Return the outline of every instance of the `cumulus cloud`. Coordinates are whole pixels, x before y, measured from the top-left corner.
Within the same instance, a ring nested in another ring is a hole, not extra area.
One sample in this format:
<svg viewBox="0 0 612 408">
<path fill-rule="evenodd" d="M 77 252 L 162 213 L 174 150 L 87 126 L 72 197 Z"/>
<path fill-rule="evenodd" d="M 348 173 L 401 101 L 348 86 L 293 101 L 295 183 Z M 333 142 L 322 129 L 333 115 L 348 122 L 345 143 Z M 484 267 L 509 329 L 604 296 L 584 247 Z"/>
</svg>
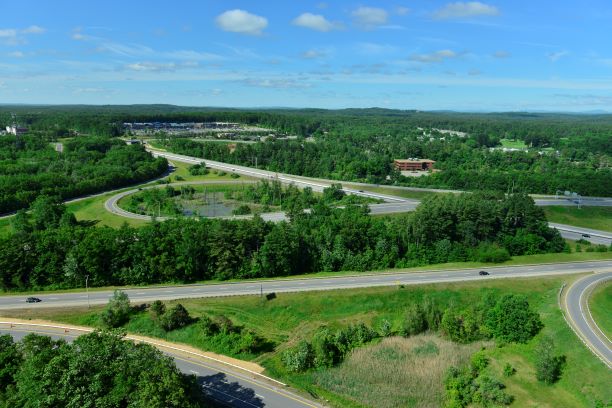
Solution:
<svg viewBox="0 0 612 408">
<path fill-rule="evenodd" d="M 7 45 L 18 45 L 27 43 L 26 36 L 34 34 L 43 34 L 46 30 L 39 26 L 33 25 L 26 28 L 22 29 L 7 28 L 3 29 L 0 28 L 0 43 Z"/>
<path fill-rule="evenodd" d="M 17 58 L 22 58 L 26 55 L 23 52 L 19 51 L 15 51 L 8 54 L 10 57 Z"/>
<path fill-rule="evenodd" d="M 140 72 L 173 72 L 179 69 L 193 68 L 198 66 L 198 64 L 194 62 L 186 62 L 178 64 L 174 62 L 138 62 L 124 65 L 123 69 L 131 71 Z"/>
<path fill-rule="evenodd" d="M 385 25 L 388 20 L 388 14 L 386 10 L 380 8 L 368 7 L 363 7 L 363 6 L 354 10 L 351 15 L 355 24 L 359 27 L 363 29 L 372 29 L 378 26 Z"/>
<path fill-rule="evenodd" d="M 499 9 L 496 7 L 475 1 L 470 2 L 460 2 L 450 3 L 438 10 L 433 15 L 435 19 L 454 19 L 470 17 L 487 16 L 496 16 L 500 14 Z"/>
<path fill-rule="evenodd" d="M 387 44 L 383 44 L 368 42 L 364 42 L 362 43 L 358 43 L 356 47 L 357 51 L 360 53 L 368 55 L 373 55 L 391 53 L 397 51 L 397 47 Z"/>
<path fill-rule="evenodd" d="M 28 27 L 22 30 L 21 29 L 21 33 L 26 34 L 41 34 L 45 32 L 47 30 L 37 25 L 32 25 Z"/>
<path fill-rule="evenodd" d="M 552 62 L 555 62 L 564 57 L 570 54 L 569 53 L 568 51 L 560 51 L 558 52 L 553 52 L 546 54 L 547 58 Z"/>
<path fill-rule="evenodd" d="M 217 15 L 216 22 L 218 27 L 225 31 L 251 35 L 261 35 L 263 31 L 268 25 L 268 20 L 264 17 L 259 16 L 240 9 L 235 9 L 226 11 L 218 16 Z"/>
<path fill-rule="evenodd" d="M 399 6 L 395 8 L 395 13 L 398 15 L 407 15 L 410 11 L 410 9 L 406 7 Z"/>
<path fill-rule="evenodd" d="M 309 84 L 291 79 L 262 79 L 248 78 L 241 81 L 240 82 L 246 85 L 256 87 L 275 89 L 307 88 L 311 87 Z"/>
<path fill-rule="evenodd" d="M 424 63 L 440 63 L 447 59 L 451 59 L 455 58 L 459 56 L 456 52 L 448 49 L 440 50 L 432 53 L 426 54 L 415 54 L 411 55 L 409 59 L 412 61 Z"/>
<path fill-rule="evenodd" d="M 292 21 L 294 25 L 307 28 L 318 31 L 325 32 L 340 28 L 339 24 L 331 22 L 321 15 L 309 13 L 303 13 Z"/>
<path fill-rule="evenodd" d="M 511 54 L 510 53 L 506 51 L 500 50 L 501 51 L 496 51 L 493 55 L 494 58 L 502 59 L 510 57 Z"/>
<path fill-rule="evenodd" d="M 315 59 L 324 57 L 326 54 L 325 52 L 318 50 L 311 49 L 306 51 L 301 54 L 301 57 L 305 59 Z"/>
</svg>

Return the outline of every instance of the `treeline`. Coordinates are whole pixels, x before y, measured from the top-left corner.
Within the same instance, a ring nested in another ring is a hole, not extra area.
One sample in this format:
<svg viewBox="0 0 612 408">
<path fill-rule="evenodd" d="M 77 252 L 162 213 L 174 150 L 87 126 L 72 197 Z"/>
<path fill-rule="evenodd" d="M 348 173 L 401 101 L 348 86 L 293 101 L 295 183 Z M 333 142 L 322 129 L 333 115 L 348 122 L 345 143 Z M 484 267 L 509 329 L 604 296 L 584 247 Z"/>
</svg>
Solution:
<svg viewBox="0 0 612 408">
<path fill-rule="evenodd" d="M 28 207 L 40 195 L 54 196 L 63 200 L 79 196 L 98 192 L 148 180 L 164 173 L 167 168 L 167 161 L 162 158 L 155 159 L 140 146 L 135 145 L 129 146 L 117 139 L 86 137 L 75 138 L 64 143 L 62 153 L 57 152 L 43 138 L 35 136 L 5 136 L 0 139 L 0 213 L 5 213 Z"/>
<path fill-rule="evenodd" d="M 297 212 L 290 214 L 291 222 L 266 223 L 259 217 L 241 221 L 206 219 L 200 220 L 178 219 L 136 228 L 125 226 L 119 229 L 86 227 L 75 225 L 52 208 L 47 211 L 40 207 L 33 215 L 21 214 L 14 222 L 15 233 L 0 239 L 0 284 L 3 290 L 82 287 L 87 275 L 91 286 L 142 284 L 165 282 L 191 282 L 199 280 L 285 276 L 310 272 L 350 270 L 360 271 L 455 261 L 482 261 L 499 262 L 516 255 L 564 251 L 567 246 L 556 230 L 548 228 L 544 214 L 528 196 L 518 194 L 509 196 L 480 194 L 434 196 L 423 201 L 414 213 L 391 218 L 369 217 L 367 206 L 348 206 L 344 209 L 334 209 L 321 204 L 315 205 L 310 213 Z M 46 213 L 55 214 L 49 222 L 38 225 L 30 219 Z"/>
<path fill-rule="evenodd" d="M 225 144 L 214 142 L 202 142 L 184 139 L 166 139 L 163 146 L 174 152 L 224 162 L 262 168 L 272 171 L 313 177 L 426 187 L 474 190 L 517 191 L 531 193 L 555 194 L 557 190 L 576 191 L 582 195 L 599 196 L 612 195 L 612 170 L 609 156 L 575 151 L 569 151 L 560 153 L 531 151 L 505 152 L 478 146 L 469 139 L 453 138 L 448 140 L 420 141 L 413 130 L 403 137 L 380 136 L 359 138 L 353 135 L 342 136 L 326 135 L 313 143 L 302 140 L 280 140 L 251 144 L 238 143 L 232 152 Z M 393 159 L 409 157 L 429 158 L 436 161 L 435 167 L 440 171 L 426 177 L 404 177 L 392 168 Z"/>
<path fill-rule="evenodd" d="M 480 302 L 467 308 L 474 312 L 469 319 L 459 320 L 454 306 L 441 310 L 431 299 L 425 298 L 422 303 L 413 304 L 406 310 L 402 327 L 398 330 L 394 330 L 388 321 L 382 321 L 378 330 L 361 323 L 356 324 L 333 331 L 326 327 L 318 329 L 310 340 L 303 340 L 296 346 L 285 351 L 281 357 L 287 371 L 299 372 L 314 368 L 331 367 L 340 363 L 354 348 L 362 346 L 376 338 L 397 335 L 408 337 L 427 332 L 439 332 L 454 342 L 467 343 L 483 339 L 493 339 L 500 343 L 527 343 L 542 329 L 543 325 L 537 312 L 532 309 L 525 297 L 511 294 L 497 297 L 489 293 Z"/>
<path fill-rule="evenodd" d="M 121 335 L 110 332 L 95 332 L 78 337 L 70 344 L 62 340 L 53 340 L 49 337 L 32 334 L 27 335 L 20 342 L 14 342 L 10 335 L 0 336 L 0 407 L 97 407 L 120 408 L 126 407 L 141 408 L 202 408 L 212 406 L 207 403 L 204 395 L 194 376 L 186 376 L 179 371 L 170 357 L 165 356 L 152 346 L 123 340 Z"/>
</svg>

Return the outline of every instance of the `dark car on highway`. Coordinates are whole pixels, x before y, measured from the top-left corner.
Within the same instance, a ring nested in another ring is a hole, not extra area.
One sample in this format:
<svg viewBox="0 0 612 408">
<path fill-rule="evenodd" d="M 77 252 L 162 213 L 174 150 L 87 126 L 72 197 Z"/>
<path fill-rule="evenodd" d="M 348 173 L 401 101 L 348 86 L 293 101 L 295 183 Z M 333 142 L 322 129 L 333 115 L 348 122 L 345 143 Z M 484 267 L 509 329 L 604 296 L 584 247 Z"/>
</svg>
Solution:
<svg viewBox="0 0 612 408">
<path fill-rule="evenodd" d="M 42 301 L 41 299 L 34 297 L 28 297 L 26 300 L 27 303 L 37 303 Z"/>
<path fill-rule="evenodd" d="M 479 273 L 479 275 L 484 276 L 488 275 L 490 274 L 486 271 L 481 270 Z"/>
<path fill-rule="evenodd" d="M 582 233 L 582 237 L 586 238 L 590 238 L 591 236 L 588 234 L 584 233 L 583 235 Z"/>
</svg>

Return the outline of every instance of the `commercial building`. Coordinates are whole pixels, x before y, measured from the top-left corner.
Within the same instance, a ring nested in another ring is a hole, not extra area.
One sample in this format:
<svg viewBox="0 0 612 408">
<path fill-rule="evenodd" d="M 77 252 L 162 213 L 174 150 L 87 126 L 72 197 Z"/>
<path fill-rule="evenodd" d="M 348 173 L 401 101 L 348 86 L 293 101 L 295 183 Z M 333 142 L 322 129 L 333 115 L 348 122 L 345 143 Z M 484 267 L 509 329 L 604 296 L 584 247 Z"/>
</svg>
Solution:
<svg viewBox="0 0 612 408">
<path fill-rule="evenodd" d="M 6 132 L 9 134 L 17 135 L 21 135 L 27 133 L 28 129 L 24 127 L 22 127 L 15 125 L 11 125 L 13 126 L 6 126 Z"/>
<path fill-rule="evenodd" d="M 394 168 L 399 171 L 424 171 L 433 170 L 435 161 L 427 159 L 419 159 L 416 158 L 412 159 L 394 159 Z"/>
</svg>

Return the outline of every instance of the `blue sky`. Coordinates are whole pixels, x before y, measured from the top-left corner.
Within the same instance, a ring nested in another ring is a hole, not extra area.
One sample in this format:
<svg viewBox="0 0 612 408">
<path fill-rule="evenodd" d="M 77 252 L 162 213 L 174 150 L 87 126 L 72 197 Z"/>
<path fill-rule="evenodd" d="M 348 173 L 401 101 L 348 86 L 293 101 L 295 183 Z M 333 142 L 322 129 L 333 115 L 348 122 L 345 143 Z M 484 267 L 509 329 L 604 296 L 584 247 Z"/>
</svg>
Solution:
<svg viewBox="0 0 612 408">
<path fill-rule="evenodd" d="M 430 0 L 366 1 L 277 1 L 157 0 L 55 1 L 0 0 L 0 103 L 76 103 L 101 104 L 162 103 L 198 106 L 264 107 L 271 106 L 336 108 L 373 106 L 406 109 L 448 109 L 472 111 L 541 110 L 580 111 L 612 109 L 612 3 L 608 0 L 555 1 L 539 0 L 464 2 Z"/>
</svg>

